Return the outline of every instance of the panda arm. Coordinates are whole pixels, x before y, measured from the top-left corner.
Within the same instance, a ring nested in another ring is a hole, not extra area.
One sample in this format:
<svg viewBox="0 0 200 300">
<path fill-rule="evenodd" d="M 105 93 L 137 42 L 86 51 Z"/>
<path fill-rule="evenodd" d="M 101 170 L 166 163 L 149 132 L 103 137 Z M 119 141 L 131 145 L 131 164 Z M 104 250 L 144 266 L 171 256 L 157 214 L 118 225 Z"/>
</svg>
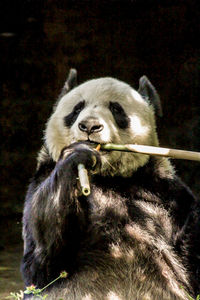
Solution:
<svg viewBox="0 0 200 300">
<path fill-rule="evenodd" d="M 193 285 L 195 292 L 195 294 L 199 294 L 200 288 L 200 227 L 200 205 L 199 201 L 193 194 L 189 188 L 178 178 L 180 184 L 182 187 L 179 199 L 178 208 L 177 214 L 175 216 L 178 221 L 182 223 L 183 221 L 183 225 L 180 229 L 180 231 L 177 230 L 175 241 L 176 249 L 182 256 L 183 259 L 186 259 L 186 264 L 188 269 L 191 273 L 191 282 Z"/>
<path fill-rule="evenodd" d="M 191 274 L 191 281 L 197 294 L 199 294 L 200 288 L 200 224 L 200 204 L 198 199 L 194 195 L 188 187 L 176 176 L 173 180 L 166 180 L 167 185 L 159 185 L 162 187 L 164 186 L 164 193 L 171 196 L 168 198 L 163 195 L 164 203 L 163 203 L 166 208 L 170 213 L 173 218 L 173 242 L 174 248 L 181 256 Z"/>
<path fill-rule="evenodd" d="M 31 223 L 33 230 L 33 235 L 35 239 L 41 241 L 44 237 L 48 240 L 44 243 L 53 244 L 57 240 L 62 238 L 62 230 L 64 225 L 65 228 L 69 226 L 67 216 L 71 213 L 81 218 L 82 213 L 82 209 L 79 201 L 76 201 L 80 195 L 78 188 L 77 174 L 77 167 L 79 163 L 83 163 L 88 169 L 92 169 L 93 161 L 93 157 L 96 157 L 95 161 L 99 161 L 99 156 L 97 151 L 93 150 L 86 145 L 75 143 L 74 145 L 63 150 L 60 158 L 55 167 L 48 176 L 44 180 L 42 174 L 38 180 L 37 178 L 37 174 L 31 185 L 28 194 L 28 199 L 31 203 L 30 205 L 31 209 L 29 222 Z M 42 173 L 39 169 L 37 173 Z"/>
<path fill-rule="evenodd" d="M 94 158 L 97 162 L 96 167 L 100 162 L 99 155 L 97 151 L 84 144 L 75 143 L 71 146 L 63 150 L 59 160 L 53 168 L 53 163 L 41 165 L 30 185 L 27 194 L 25 205 L 23 222 L 24 228 L 24 235 L 25 245 L 23 266 L 22 271 L 27 279 L 28 284 L 36 284 L 39 280 L 34 277 L 40 276 L 38 271 L 41 266 L 47 264 L 47 261 L 51 255 L 51 260 L 55 253 L 59 253 L 63 247 L 75 249 L 77 240 L 81 234 L 77 234 L 85 224 L 85 210 L 79 200 L 80 194 L 77 183 L 77 166 L 81 161 L 89 170 L 93 168 Z"/>
</svg>

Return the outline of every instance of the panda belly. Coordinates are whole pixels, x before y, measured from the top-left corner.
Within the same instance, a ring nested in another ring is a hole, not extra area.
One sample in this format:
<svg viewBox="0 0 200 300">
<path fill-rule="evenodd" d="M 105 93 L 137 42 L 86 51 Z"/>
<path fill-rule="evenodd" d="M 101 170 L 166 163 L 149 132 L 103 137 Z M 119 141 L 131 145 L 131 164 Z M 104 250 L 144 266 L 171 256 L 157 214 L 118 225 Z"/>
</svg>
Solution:
<svg viewBox="0 0 200 300">
<path fill-rule="evenodd" d="M 68 280 L 66 284 L 52 291 L 50 300 L 61 298 L 65 299 L 82 300 L 98 300 L 102 299 L 111 300 L 160 300 L 185 299 L 185 292 L 180 287 L 188 283 L 185 269 L 181 264 L 171 245 L 171 230 L 170 219 L 164 208 L 158 206 L 153 203 L 138 200 L 131 204 L 132 213 L 130 210 L 130 204 L 128 199 L 121 197 L 119 193 L 111 191 L 106 192 L 101 189 L 95 188 L 91 196 L 89 223 L 88 231 L 79 252 L 77 259 L 77 263 L 79 267 L 75 274 Z"/>
</svg>

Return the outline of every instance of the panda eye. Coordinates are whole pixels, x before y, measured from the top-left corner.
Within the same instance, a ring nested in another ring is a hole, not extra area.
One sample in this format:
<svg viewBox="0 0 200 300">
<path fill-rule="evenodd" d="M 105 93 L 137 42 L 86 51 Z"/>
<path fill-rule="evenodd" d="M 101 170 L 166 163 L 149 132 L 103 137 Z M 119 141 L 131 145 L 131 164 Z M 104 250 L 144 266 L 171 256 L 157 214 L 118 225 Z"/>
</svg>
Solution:
<svg viewBox="0 0 200 300">
<path fill-rule="evenodd" d="M 80 102 L 74 107 L 73 111 L 75 114 L 79 114 L 84 107 L 84 101 L 81 102 Z"/>
<path fill-rule="evenodd" d="M 83 109 L 85 105 L 85 101 L 82 101 L 80 102 L 74 107 L 72 112 L 66 116 L 64 118 L 64 122 L 65 126 L 70 127 L 73 125 L 77 118 L 79 114 Z"/>
<path fill-rule="evenodd" d="M 123 110 L 121 106 L 121 105 L 116 102 L 110 102 L 110 106 L 109 107 L 112 113 L 121 113 Z"/>
<path fill-rule="evenodd" d="M 128 128 L 129 124 L 129 119 L 123 108 L 119 103 L 115 102 L 110 102 L 109 104 L 109 108 L 115 120 L 115 121 L 119 127 L 120 128 L 124 129 Z"/>
<path fill-rule="evenodd" d="M 74 111 L 74 113 L 79 114 L 81 112 L 81 108 L 76 108 Z"/>
</svg>

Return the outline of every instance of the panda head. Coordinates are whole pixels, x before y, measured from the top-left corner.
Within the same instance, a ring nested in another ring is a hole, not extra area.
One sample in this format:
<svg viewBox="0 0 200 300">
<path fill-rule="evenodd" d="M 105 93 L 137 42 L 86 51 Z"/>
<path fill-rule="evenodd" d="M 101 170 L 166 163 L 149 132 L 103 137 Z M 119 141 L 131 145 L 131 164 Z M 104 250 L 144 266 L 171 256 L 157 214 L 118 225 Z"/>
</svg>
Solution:
<svg viewBox="0 0 200 300">
<path fill-rule="evenodd" d="M 57 161 L 63 148 L 75 142 L 87 141 L 102 144 L 108 143 L 123 144 L 137 144 L 158 146 L 158 143 L 155 121 L 155 112 L 161 113 L 159 98 L 154 88 L 144 75 L 140 80 L 140 84 L 138 92 L 126 83 L 109 77 L 90 80 L 76 87 L 76 74 L 75 70 L 71 70 L 62 92 L 60 99 L 56 105 L 54 111 L 47 124 L 45 135 L 45 142 L 49 152 L 53 159 Z M 114 175 L 129 176 L 141 166 L 143 166 L 148 162 L 149 156 L 140 154 L 112 151 L 108 152 L 102 152 L 102 164 L 101 175 Z"/>
</svg>

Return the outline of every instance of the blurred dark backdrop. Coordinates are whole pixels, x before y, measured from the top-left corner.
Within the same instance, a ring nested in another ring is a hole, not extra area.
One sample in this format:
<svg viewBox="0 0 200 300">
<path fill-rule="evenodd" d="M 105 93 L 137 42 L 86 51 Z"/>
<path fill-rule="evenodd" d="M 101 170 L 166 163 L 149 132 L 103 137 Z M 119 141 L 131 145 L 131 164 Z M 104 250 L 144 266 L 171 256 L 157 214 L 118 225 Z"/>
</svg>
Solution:
<svg viewBox="0 0 200 300">
<path fill-rule="evenodd" d="M 151 0 L 132 0 L 112 1 L 98 0 L 94 1 L 80 0 L 75 1 L 49 0 L 44 1 L 36 0 L 0 0 L 0 67 L 1 111 L 0 115 L 1 127 L 1 176 L 0 181 L 1 191 L 0 214 L 0 224 L 10 217 L 20 219 L 22 210 L 25 192 L 30 178 L 35 170 L 37 153 L 42 143 L 42 139 L 45 123 L 51 112 L 52 107 L 64 83 L 69 68 L 74 67 L 78 70 L 79 82 L 99 76 L 112 76 L 128 82 L 136 88 L 140 77 L 145 73 L 157 89 L 161 97 L 164 114 L 163 118 L 157 122 L 161 145 L 200 152 L 200 102 L 199 98 L 200 84 L 200 1 L 190 0 Z M 200 191 L 200 166 L 199 162 L 181 161 L 173 161 L 177 168 L 177 172 L 190 186 L 197 195 Z"/>
</svg>

